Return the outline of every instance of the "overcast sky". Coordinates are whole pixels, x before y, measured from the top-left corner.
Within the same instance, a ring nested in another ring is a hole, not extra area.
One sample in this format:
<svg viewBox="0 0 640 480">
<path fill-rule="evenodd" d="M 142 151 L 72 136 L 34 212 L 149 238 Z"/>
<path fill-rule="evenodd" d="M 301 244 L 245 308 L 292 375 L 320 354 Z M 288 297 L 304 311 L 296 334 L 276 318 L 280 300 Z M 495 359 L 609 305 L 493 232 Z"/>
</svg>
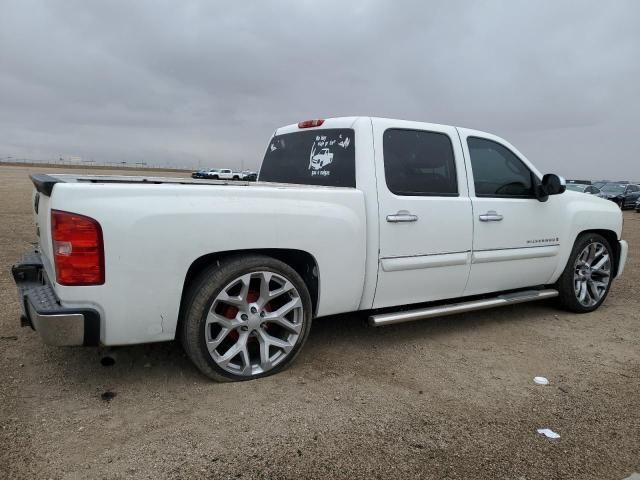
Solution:
<svg viewBox="0 0 640 480">
<path fill-rule="evenodd" d="M 514 144 L 543 171 L 572 177 L 640 179 L 640 1 L 461 1 L 254 1 L 61 1 L 0 0 L 0 159 L 9 155 L 39 158 L 74 156 L 101 161 L 142 161 L 168 165 L 255 168 L 275 127 L 304 119 L 351 115 L 374 115 L 464 126 L 496 133 Z"/>
</svg>

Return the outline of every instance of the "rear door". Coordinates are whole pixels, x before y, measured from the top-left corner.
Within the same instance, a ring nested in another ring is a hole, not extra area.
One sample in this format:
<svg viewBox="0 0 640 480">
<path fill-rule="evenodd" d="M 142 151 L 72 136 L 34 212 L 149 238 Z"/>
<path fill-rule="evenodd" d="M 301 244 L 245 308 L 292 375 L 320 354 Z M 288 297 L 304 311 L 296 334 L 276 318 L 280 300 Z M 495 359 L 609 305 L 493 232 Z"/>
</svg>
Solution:
<svg viewBox="0 0 640 480">
<path fill-rule="evenodd" d="M 568 239 L 562 237 L 562 226 L 563 216 L 557 213 L 562 210 L 560 195 L 550 196 L 546 202 L 540 202 L 532 193 L 538 174 L 517 150 L 503 140 L 491 135 L 464 129 L 459 130 L 466 159 L 473 210 L 474 233 L 471 271 L 465 295 L 472 295 L 544 284 L 548 282 L 556 268 L 560 245 Z"/>
<path fill-rule="evenodd" d="M 472 215 L 465 174 L 462 152 L 456 129 L 448 126 L 380 119 L 372 119 L 380 222 L 379 231 L 380 243 L 378 280 L 374 303 L 375 308 L 457 297 L 462 295 L 469 274 L 472 237 Z"/>
</svg>

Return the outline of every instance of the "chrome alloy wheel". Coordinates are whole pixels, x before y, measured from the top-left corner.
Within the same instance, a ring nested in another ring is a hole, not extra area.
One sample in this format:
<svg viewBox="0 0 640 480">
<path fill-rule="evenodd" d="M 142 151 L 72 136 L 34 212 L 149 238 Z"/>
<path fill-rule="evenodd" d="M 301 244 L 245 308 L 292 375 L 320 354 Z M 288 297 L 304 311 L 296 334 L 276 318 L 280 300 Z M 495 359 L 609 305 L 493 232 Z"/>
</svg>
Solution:
<svg viewBox="0 0 640 480">
<path fill-rule="evenodd" d="M 579 303 L 585 307 L 589 307 L 598 303 L 605 294 L 610 283 L 611 267 L 611 263 L 609 253 L 606 247 L 600 242 L 593 242 L 586 246 L 577 258 L 574 267 L 574 289 L 576 297 Z"/>
<path fill-rule="evenodd" d="M 205 323 L 205 339 L 207 348 L 213 360 L 219 367 L 232 374 L 248 377 L 269 371 L 287 358 L 295 346 L 301 334 L 304 320 L 304 309 L 299 293 L 293 284 L 283 276 L 269 271 L 257 271 L 240 276 L 225 286 L 216 297 L 208 311 Z"/>
</svg>

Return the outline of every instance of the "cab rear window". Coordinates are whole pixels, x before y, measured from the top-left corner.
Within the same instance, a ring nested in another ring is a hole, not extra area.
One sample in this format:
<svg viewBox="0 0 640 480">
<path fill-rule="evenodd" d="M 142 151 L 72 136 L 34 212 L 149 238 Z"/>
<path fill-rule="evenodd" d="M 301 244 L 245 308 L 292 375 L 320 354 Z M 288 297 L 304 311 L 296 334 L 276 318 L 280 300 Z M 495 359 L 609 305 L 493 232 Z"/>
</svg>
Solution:
<svg viewBox="0 0 640 480">
<path fill-rule="evenodd" d="M 267 148 L 260 171 L 259 181 L 270 182 L 345 187 L 355 187 L 355 160 L 354 133 L 353 129 L 320 129 L 292 133 L 274 136 Z"/>
</svg>

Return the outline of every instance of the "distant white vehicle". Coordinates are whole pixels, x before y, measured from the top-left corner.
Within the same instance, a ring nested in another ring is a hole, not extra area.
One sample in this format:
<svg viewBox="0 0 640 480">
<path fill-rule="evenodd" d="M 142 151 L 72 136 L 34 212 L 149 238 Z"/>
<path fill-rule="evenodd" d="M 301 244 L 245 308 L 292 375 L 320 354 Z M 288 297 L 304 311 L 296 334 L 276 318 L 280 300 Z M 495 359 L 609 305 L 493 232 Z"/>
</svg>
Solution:
<svg viewBox="0 0 640 480">
<path fill-rule="evenodd" d="M 224 180 L 240 180 L 242 175 L 238 172 L 234 172 L 230 169 L 211 169 L 206 176 L 206 178 L 214 179 L 219 180 L 217 179 Z"/>
<path fill-rule="evenodd" d="M 334 155 L 328 148 L 322 148 L 320 152 L 314 155 L 311 160 L 310 164 L 310 168 L 315 169 L 313 170 L 318 170 L 322 168 L 327 165 L 331 164 L 333 159 Z"/>
</svg>

